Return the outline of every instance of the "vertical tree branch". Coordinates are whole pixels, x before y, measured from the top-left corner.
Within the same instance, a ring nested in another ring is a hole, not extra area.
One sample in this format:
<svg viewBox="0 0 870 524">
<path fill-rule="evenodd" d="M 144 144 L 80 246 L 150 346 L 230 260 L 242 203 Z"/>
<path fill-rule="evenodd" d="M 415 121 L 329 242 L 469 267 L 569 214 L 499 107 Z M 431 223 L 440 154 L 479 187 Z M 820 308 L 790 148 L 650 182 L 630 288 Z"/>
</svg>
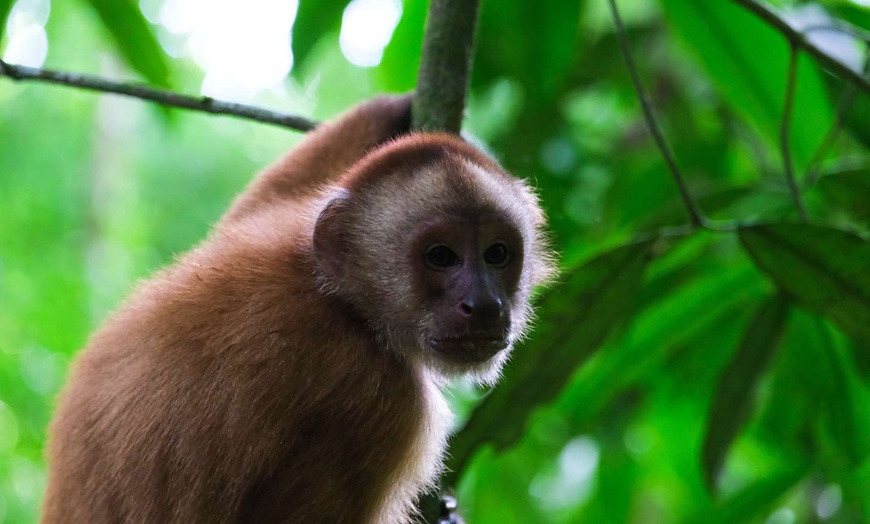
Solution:
<svg viewBox="0 0 870 524">
<path fill-rule="evenodd" d="M 653 137 L 678 187 L 680 194 L 689 214 L 691 224 L 696 227 L 705 226 L 706 220 L 691 196 L 684 178 L 673 154 L 659 126 L 654 114 L 647 94 L 640 80 L 623 24 L 615 0 L 609 0 L 610 9 L 614 21 L 617 38 L 633 84 L 641 105 L 646 122 Z"/>
<path fill-rule="evenodd" d="M 807 211 L 803 203 L 796 180 L 791 156 L 790 137 L 790 131 L 796 87 L 796 80 L 799 51 L 797 45 L 790 41 L 790 56 L 784 105 L 780 129 L 780 146 L 785 174 L 792 200 L 802 221 L 807 222 L 808 218 Z"/>
<path fill-rule="evenodd" d="M 412 110 L 412 127 L 416 129 L 447 132 L 458 134 L 460 130 L 470 75 L 475 31 L 478 12 L 478 0 L 431 0 L 425 30 L 416 92 Z"/>
</svg>

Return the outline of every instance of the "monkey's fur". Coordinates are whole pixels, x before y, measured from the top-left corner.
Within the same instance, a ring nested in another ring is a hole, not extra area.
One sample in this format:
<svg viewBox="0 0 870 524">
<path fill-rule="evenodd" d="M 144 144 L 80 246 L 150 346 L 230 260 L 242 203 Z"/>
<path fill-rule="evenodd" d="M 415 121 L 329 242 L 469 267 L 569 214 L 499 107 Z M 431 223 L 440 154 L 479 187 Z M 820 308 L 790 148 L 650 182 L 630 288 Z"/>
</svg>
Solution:
<svg viewBox="0 0 870 524">
<path fill-rule="evenodd" d="M 531 287 L 546 280 L 552 269 L 541 231 L 545 220 L 531 192 L 488 157 L 454 136 L 408 133 L 410 97 L 379 97 L 316 129 L 284 158 L 258 176 L 200 245 L 140 285 L 91 340 L 75 361 L 49 431 L 49 476 L 43 523 L 403 523 L 411 520 L 415 499 L 437 477 L 451 417 L 439 388 L 446 378 L 469 373 L 484 382 L 493 382 L 512 345 L 527 327 Z M 420 242 L 441 234 L 461 261 Z M 485 234 L 505 244 L 483 246 Z M 476 262 L 479 245 L 483 251 L 488 265 Z M 510 249 L 508 262 L 501 266 L 505 245 Z"/>
</svg>

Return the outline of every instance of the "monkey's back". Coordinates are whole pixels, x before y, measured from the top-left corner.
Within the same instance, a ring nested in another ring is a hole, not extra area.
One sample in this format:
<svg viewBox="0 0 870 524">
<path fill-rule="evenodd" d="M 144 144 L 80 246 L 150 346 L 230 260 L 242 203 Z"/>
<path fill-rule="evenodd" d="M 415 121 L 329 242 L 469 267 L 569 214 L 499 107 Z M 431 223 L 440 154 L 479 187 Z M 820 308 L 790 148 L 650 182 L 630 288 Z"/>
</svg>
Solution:
<svg viewBox="0 0 870 524">
<path fill-rule="evenodd" d="M 305 219 L 289 212 L 255 216 L 217 232 L 199 248 L 142 285 L 94 337 L 78 357 L 52 423 L 48 452 L 49 480 L 43 522 L 186 522 L 370 522 L 388 497 L 392 481 L 407 464 L 424 430 L 426 405 L 418 377 L 406 362 L 378 348 L 368 328 L 342 303 L 321 293 L 316 286 Z"/>
</svg>

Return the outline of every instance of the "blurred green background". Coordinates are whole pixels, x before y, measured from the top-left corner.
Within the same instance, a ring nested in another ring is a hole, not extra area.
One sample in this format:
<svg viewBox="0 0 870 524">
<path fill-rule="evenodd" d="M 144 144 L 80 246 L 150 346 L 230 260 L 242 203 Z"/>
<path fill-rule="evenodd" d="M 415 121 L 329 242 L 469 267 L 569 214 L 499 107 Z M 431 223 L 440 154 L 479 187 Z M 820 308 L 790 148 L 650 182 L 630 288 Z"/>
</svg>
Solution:
<svg viewBox="0 0 870 524">
<path fill-rule="evenodd" d="M 493 393 L 458 384 L 450 396 L 460 415 L 451 457 L 462 510 L 470 523 L 870 522 L 870 114 L 870 97 L 800 55 L 790 143 L 799 185 L 813 225 L 798 225 L 784 175 L 779 141 L 790 53 L 783 36 L 731 0 L 621 0 L 619 4 L 642 79 L 695 198 L 712 220 L 774 225 L 725 231 L 667 229 L 688 223 L 675 183 L 648 133 L 619 48 L 605 0 L 482 0 L 466 127 L 514 172 L 533 181 L 541 193 L 564 271 L 557 286 L 540 296 L 539 324 Z M 0 523 L 35 522 L 45 484 L 42 448 L 53 404 L 73 355 L 136 282 L 197 243 L 253 175 L 300 139 L 300 133 L 240 120 L 159 108 L 148 103 L 0 77 Z M 427 2 L 420 0 L 207 0 L 0 0 L 0 54 L 7 62 L 90 73 L 259 105 L 323 119 L 372 95 L 414 88 Z M 778 1 L 768 3 L 833 57 L 857 71 L 866 64 L 870 6 L 866 0 Z"/>
</svg>

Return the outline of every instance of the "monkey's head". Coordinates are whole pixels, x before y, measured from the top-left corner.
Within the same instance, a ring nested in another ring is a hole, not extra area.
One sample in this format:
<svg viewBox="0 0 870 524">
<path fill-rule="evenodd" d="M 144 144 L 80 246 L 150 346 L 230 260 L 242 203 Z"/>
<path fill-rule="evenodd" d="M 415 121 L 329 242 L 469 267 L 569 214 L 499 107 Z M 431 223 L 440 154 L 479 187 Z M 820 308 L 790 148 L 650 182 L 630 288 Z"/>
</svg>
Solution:
<svg viewBox="0 0 870 524">
<path fill-rule="evenodd" d="M 314 248 L 320 281 L 327 291 L 349 302 L 371 326 L 382 343 L 390 350 L 424 364 L 445 376 L 470 374 L 482 382 L 494 382 L 514 343 L 525 333 L 531 317 L 530 298 L 533 287 L 548 280 L 553 270 L 550 254 L 543 236 L 544 216 L 532 191 L 521 181 L 507 174 L 495 161 L 455 136 L 435 134 L 416 134 L 399 139 L 366 156 L 351 169 L 319 215 L 314 232 Z"/>
</svg>

